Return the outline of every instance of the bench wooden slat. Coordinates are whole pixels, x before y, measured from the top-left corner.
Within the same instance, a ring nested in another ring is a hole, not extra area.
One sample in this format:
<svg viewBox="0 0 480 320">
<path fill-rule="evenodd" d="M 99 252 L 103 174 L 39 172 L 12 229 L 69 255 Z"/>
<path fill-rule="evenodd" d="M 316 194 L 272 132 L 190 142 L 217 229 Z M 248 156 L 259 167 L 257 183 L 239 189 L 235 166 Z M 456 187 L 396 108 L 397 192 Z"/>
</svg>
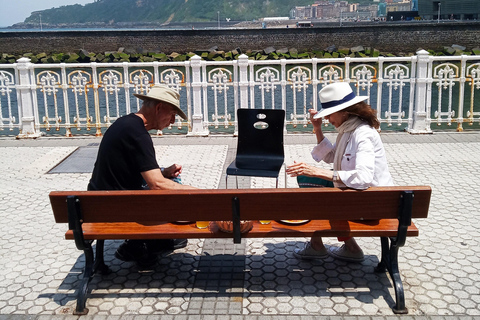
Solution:
<svg viewBox="0 0 480 320">
<path fill-rule="evenodd" d="M 239 197 L 241 219 L 245 220 L 268 219 L 272 220 L 293 219 L 305 219 L 309 220 L 338 218 L 343 220 L 397 218 L 400 195 L 405 189 L 412 190 L 415 194 L 412 211 L 412 218 L 426 218 L 430 201 L 431 187 L 423 186 L 413 186 L 411 187 L 377 187 L 361 191 L 348 189 L 344 190 L 336 188 L 280 189 L 244 189 L 204 190 L 120 191 L 73 191 L 51 192 L 50 199 L 56 222 L 61 223 L 68 222 L 67 206 L 65 200 L 67 195 L 74 195 L 80 198 L 83 222 L 153 222 L 171 217 L 171 221 L 206 220 L 231 220 L 232 210 L 232 197 Z M 363 208 L 360 213 L 358 207 Z"/>
<path fill-rule="evenodd" d="M 263 225 L 254 220 L 252 230 L 247 233 L 242 234 L 242 238 L 294 237 L 310 237 L 314 234 L 317 233 L 323 236 L 332 237 L 341 236 L 346 237 L 350 236 L 361 237 L 388 236 L 395 236 L 398 231 L 398 220 L 390 219 L 380 219 L 382 220 L 365 222 L 357 221 L 342 221 L 314 220 L 302 225 L 288 225 L 273 220 L 270 225 Z M 82 225 L 84 238 L 88 240 L 140 239 L 177 238 L 231 238 L 233 234 L 220 231 L 217 225 L 212 221 L 208 229 L 200 229 L 196 228 L 194 223 L 190 224 L 181 224 L 161 223 L 154 225 L 144 225 L 136 223 L 86 223 Z M 418 236 L 418 228 L 412 223 L 407 232 L 407 236 Z M 70 229 L 65 236 L 69 240 L 73 239 L 73 233 Z"/>
</svg>

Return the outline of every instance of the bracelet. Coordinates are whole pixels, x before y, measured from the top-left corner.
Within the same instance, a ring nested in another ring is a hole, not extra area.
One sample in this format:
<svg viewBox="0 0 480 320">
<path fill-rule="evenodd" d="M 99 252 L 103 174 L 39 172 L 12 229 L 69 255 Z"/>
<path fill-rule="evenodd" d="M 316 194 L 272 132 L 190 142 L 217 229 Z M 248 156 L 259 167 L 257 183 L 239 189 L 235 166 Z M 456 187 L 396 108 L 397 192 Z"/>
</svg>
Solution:
<svg viewBox="0 0 480 320">
<path fill-rule="evenodd" d="M 335 169 L 333 172 L 333 182 L 338 182 L 339 180 L 338 173 Z"/>
</svg>

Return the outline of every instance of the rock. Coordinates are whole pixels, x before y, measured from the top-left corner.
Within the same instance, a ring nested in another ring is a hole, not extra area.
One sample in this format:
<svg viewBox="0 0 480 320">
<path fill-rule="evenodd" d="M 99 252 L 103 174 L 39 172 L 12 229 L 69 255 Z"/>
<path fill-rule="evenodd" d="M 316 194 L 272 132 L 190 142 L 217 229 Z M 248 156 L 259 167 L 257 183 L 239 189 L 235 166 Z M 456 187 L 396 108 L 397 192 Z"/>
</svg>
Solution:
<svg viewBox="0 0 480 320">
<path fill-rule="evenodd" d="M 40 53 L 36 55 L 36 58 L 40 60 L 47 57 L 47 54 L 43 52 L 44 53 Z"/>
<path fill-rule="evenodd" d="M 105 55 L 101 53 L 97 54 L 96 57 L 97 61 L 103 61 L 105 59 Z"/>
<path fill-rule="evenodd" d="M 358 46 L 351 48 L 350 51 L 355 53 L 358 52 L 364 52 L 365 50 L 363 46 Z"/>
<path fill-rule="evenodd" d="M 168 58 L 166 54 L 162 53 L 159 53 L 154 55 L 153 54 L 153 58 L 159 61 L 160 61 L 164 62 L 168 60 Z"/>
<path fill-rule="evenodd" d="M 350 53 L 350 49 L 345 47 L 340 47 L 339 49 L 338 47 L 338 52 L 342 54 L 347 55 Z"/>
<path fill-rule="evenodd" d="M 129 61 L 130 55 L 129 55 L 125 53 L 120 53 L 119 56 L 120 56 L 120 60 L 122 60 Z"/>
<path fill-rule="evenodd" d="M 451 46 L 452 48 L 456 50 L 465 51 L 466 49 L 466 47 L 459 45 L 454 44 L 454 45 Z"/>
<path fill-rule="evenodd" d="M 82 49 L 78 51 L 78 54 L 79 56 L 82 60 L 86 58 L 87 57 L 89 57 L 89 52 L 86 50 Z"/>
<path fill-rule="evenodd" d="M 123 51 L 123 52 L 132 56 L 132 55 L 137 54 L 137 51 L 135 49 L 131 48 L 128 48 Z"/>
<path fill-rule="evenodd" d="M 146 54 L 147 52 L 147 50 L 146 50 L 141 47 L 140 47 L 136 49 L 136 52 L 140 54 Z"/>
<path fill-rule="evenodd" d="M 444 47 L 443 52 L 446 54 L 450 55 L 454 55 L 456 51 L 454 48 L 450 47 Z"/>
<path fill-rule="evenodd" d="M 216 53 L 215 51 L 213 52 L 208 53 L 207 58 L 207 60 L 213 60 L 216 56 L 217 58 Z"/>
<path fill-rule="evenodd" d="M 179 55 L 172 60 L 174 61 L 186 61 L 187 59 L 186 55 L 181 54 Z"/>
<path fill-rule="evenodd" d="M 475 55 L 480 55 L 480 47 L 477 47 L 472 49 L 472 53 Z"/>
<path fill-rule="evenodd" d="M 335 45 L 330 45 L 332 46 L 327 47 L 324 51 L 331 53 L 335 51 L 337 51 L 337 49 Z"/>
<path fill-rule="evenodd" d="M 270 59 L 277 60 L 279 59 L 279 57 L 276 52 L 272 52 L 268 54 L 268 58 Z"/>
<path fill-rule="evenodd" d="M 273 47 L 269 47 L 267 48 L 266 48 L 263 50 L 264 54 L 268 55 L 269 54 L 276 51 L 277 50 Z"/>
</svg>

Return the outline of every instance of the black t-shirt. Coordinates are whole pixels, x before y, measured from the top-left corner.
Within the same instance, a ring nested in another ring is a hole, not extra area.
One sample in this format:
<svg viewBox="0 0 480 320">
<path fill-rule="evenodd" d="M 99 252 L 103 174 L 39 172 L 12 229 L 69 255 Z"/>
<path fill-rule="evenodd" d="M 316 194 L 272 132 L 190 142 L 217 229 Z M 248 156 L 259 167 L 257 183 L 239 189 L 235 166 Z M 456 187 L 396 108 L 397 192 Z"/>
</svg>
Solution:
<svg viewBox="0 0 480 320">
<path fill-rule="evenodd" d="M 152 140 L 148 132 L 145 128 L 143 120 L 133 113 L 117 119 L 107 130 L 101 142 L 91 179 L 87 190 L 140 190 L 144 181 L 141 172 L 159 168 L 155 155 L 155 152 Z"/>
</svg>

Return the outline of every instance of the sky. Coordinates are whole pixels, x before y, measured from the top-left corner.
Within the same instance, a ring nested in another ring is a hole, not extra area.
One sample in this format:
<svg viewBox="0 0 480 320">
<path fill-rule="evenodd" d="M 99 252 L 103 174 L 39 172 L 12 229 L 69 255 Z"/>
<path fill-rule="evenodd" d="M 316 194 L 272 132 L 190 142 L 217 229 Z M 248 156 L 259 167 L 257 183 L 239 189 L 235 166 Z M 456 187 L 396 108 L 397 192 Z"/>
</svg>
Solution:
<svg viewBox="0 0 480 320">
<path fill-rule="evenodd" d="M 26 18 L 30 16 L 31 12 L 40 10 L 49 9 L 66 5 L 80 4 L 83 5 L 87 3 L 93 3 L 95 0 L 0 0 L 0 27 L 5 27 L 10 26 L 16 23 L 23 22 Z"/>
</svg>

